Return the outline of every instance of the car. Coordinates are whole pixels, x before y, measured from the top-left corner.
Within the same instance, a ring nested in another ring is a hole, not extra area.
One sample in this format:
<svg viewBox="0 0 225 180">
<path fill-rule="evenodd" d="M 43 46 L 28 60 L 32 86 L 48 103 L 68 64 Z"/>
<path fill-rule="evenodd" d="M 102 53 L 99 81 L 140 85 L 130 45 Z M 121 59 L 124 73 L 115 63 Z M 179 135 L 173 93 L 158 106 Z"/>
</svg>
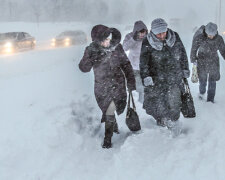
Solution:
<svg viewBox="0 0 225 180">
<path fill-rule="evenodd" d="M 59 34 L 59 35 L 52 39 L 51 44 L 51 46 L 55 47 L 60 46 L 67 47 L 65 46 L 78 45 L 86 44 L 88 40 L 86 33 L 80 30 L 73 30 L 75 31 L 69 30 L 71 31 L 65 31 Z"/>
<path fill-rule="evenodd" d="M 1 53 L 11 53 L 23 50 L 32 49 L 35 47 L 36 43 L 36 42 L 35 38 L 31 36 L 31 35 L 26 32 L 9 32 L 5 33 L 0 33 L 0 49 Z"/>
</svg>

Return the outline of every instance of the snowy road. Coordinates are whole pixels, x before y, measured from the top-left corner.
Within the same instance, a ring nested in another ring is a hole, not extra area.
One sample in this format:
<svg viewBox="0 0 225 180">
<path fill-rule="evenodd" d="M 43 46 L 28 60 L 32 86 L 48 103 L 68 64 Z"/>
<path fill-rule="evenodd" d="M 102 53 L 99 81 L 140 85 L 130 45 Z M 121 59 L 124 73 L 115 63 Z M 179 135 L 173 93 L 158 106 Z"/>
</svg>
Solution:
<svg viewBox="0 0 225 180">
<path fill-rule="evenodd" d="M 134 180 L 138 179 L 145 180 L 220 180 L 225 180 L 225 134 L 224 130 L 225 124 L 225 113 L 224 109 L 225 99 L 224 87 L 225 81 L 225 64 L 221 59 L 221 67 L 222 77 L 218 84 L 215 104 L 197 100 L 198 87 L 195 83 L 190 85 L 195 101 L 197 115 L 196 119 L 185 119 L 181 117 L 184 131 L 179 137 L 173 138 L 167 130 L 156 126 L 154 120 L 142 110 L 141 104 L 137 104 L 143 131 L 137 134 L 131 134 L 126 127 L 124 114 L 117 118 L 121 134 L 113 137 L 114 148 L 107 150 L 101 148 L 104 130 L 100 123 L 101 112 L 97 107 L 93 93 L 93 73 L 82 74 L 77 67 L 86 46 L 74 46 L 76 47 L 28 51 L 9 56 L 0 56 L 0 176 L 0 180 L 104 180 L 108 179 L 113 180 Z M 56 35 L 60 30 L 55 28 L 61 25 L 41 24 L 38 31 L 32 24 L 25 24 L 30 31 L 42 40 L 50 39 L 53 29 Z M 185 45 L 189 54 L 191 38 L 183 35 Z M 17 25 L 12 23 L 10 30 Z M 75 27 L 75 23 L 67 26 Z"/>
</svg>

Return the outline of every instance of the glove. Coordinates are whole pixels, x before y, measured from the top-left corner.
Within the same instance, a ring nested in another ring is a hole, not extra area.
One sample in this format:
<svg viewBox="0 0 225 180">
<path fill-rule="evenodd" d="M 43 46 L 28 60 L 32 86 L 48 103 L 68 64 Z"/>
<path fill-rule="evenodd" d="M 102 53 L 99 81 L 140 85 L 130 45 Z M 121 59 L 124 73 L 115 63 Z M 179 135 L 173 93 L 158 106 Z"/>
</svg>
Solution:
<svg viewBox="0 0 225 180">
<path fill-rule="evenodd" d="M 102 51 L 91 51 L 90 55 L 93 61 L 101 61 L 103 57 L 104 58 L 106 55 L 106 53 Z"/>
<path fill-rule="evenodd" d="M 147 86 L 153 86 L 154 84 L 152 79 L 153 78 L 149 76 L 145 78 L 144 79 L 144 85 Z"/>
</svg>

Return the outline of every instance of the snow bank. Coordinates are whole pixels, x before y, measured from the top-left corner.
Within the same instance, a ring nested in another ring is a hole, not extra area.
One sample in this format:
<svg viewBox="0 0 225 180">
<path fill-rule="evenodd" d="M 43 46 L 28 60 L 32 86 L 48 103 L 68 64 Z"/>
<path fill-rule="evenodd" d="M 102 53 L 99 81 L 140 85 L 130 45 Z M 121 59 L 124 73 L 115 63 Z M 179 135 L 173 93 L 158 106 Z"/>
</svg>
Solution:
<svg viewBox="0 0 225 180">
<path fill-rule="evenodd" d="M 191 89 L 194 97 L 197 113 L 197 117 L 193 119 L 180 118 L 183 125 L 183 132 L 178 138 L 173 138 L 167 129 L 156 127 L 154 120 L 146 114 L 138 102 L 137 106 L 142 126 L 142 131 L 138 133 L 130 133 L 125 124 L 125 113 L 117 118 L 121 134 L 112 136 L 114 147 L 108 150 L 102 149 L 101 145 L 104 135 L 104 127 L 100 123 L 101 113 L 97 106 L 93 93 L 93 72 L 85 74 L 80 72 L 77 66 L 84 50 L 84 46 L 77 46 L 68 48 L 48 49 L 39 49 L 10 56 L 0 56 L 0 63 L 0 141 L 0 179 L 5 180 L 11 179 L 16 180 L 69 180 L 74 179 L 81 180 L 121 179 L 166 180 L 213 180 L 225 180 L 224 170 L 225 164 L 225 135 L 224 130 L 225 126 L 223 104 L 225 103 L 224 88 L 225 75 L 223 72 L 225 68 L 225 63 L 221 61 L 222 78 L 217 87 L 216 104 L 211 104 L 197 99 L 198 84 L 191 84 Z M 36 24 L 22 23 L 0 24 L 2 31 L 10 31 L 19 26 L 18 30 L 30 32 L 41 40 L 46 41 L 63 29 L 71 27 L 78 27 L 73 24 L 52 24 L 42 23 L 37 29 Z M 182 38 L 190 53 L 191 36 L 184 34 Z M 88 29 L 87 25 L 80 25 L 79 28 Z M 137 93 L 134 97 L 137 101 Z"/>
</svg>

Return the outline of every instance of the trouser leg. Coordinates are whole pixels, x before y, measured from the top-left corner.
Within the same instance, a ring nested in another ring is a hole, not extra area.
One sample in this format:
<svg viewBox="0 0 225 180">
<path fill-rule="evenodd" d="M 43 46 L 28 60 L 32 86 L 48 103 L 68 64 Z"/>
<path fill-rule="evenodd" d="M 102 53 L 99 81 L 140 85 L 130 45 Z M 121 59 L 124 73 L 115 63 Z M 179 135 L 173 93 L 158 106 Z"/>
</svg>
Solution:
<svg viewBox="0 0 225 180">
<path fill-rule="evenodd" d="M 207 101 L 215 102 L 214 101 L 214 100 L 216 89 L 216 81 L 209 81 L 208 84 L 208 90 L 207 94 L 208 92 Z"/>
<path fill-rule="evenodd" d="M 199 91 L 201 95 L 205 94 L 206 90 L 207 82 L 207 78 L 208 74 L 206 73 L 201 73 L 200 77 L 199 78 Z"/>
</svg>

